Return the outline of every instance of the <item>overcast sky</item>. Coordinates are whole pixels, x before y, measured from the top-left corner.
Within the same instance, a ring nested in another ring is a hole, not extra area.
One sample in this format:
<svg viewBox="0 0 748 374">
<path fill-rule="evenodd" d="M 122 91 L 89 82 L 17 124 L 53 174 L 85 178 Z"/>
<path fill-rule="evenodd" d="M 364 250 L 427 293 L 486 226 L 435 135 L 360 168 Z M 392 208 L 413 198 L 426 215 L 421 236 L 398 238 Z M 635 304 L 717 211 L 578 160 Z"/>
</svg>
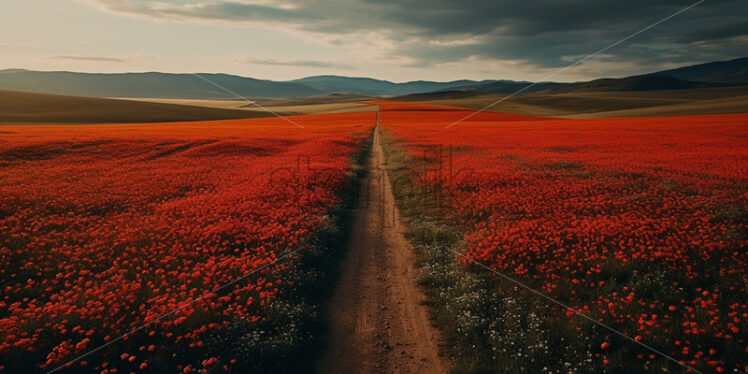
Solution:
<svg viewBox="0 0 748 374">
<path fill-rule="evenodd" d="M 607 46 L 696 2 L 676 0 L 503 0 L 481 1 L 445 0 L 115 0 L 0 0 L 0 68 L 97 72 L 153 71 L 180 72 L 219 72 L 279 80 L 324 74 L 372 77 L 397 81 L 419 80 L 488 79 L 539 80 L 558 69 Z M 575 81 L 605 76 L 616 77 L 703 62 L 748 56 L 748 7 L 745 0 L 708 0 L 614 47 L 599 56 L 553 77 L 554 81 Z"/>
</svg>

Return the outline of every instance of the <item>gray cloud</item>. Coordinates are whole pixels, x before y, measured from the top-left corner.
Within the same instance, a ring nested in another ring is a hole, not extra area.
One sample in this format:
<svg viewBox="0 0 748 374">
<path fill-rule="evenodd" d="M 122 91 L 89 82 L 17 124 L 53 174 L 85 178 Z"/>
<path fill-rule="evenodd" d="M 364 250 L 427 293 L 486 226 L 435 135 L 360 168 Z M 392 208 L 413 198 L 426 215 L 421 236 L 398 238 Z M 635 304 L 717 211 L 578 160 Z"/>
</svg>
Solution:
<svg viewBox="0 0 748 374">
<path fill-rule="evenodd" d="M 108 57 L 90 56 L 75 56 L 60 55 L 56 56 L 51 56 L 52 59 L 72 60 L 79 61 L 105 62 L 125 62 L 128 60 L 121 58 Z"/>
<path fill-rule="evenodd" d="M 630 0 L 625 2 L 606 0 L 502 0 L 467 2 L 458 0 L 289 0 L 281 5 L 233 0 L 205 0 L 201 2 L 134 0 L 91 0 L 111 11 L 161 19 L 189 22 L 224 22 L 242 24 L 279 25 L 283 28 L 325 35 L 343 45 L 347 43 L 346 34 L 367 32 L 376 34 L 390 46 L 386 57 L 406 58 L 411 66 L 426 66 L 475 59 L 502 61 L 520 61 L 535 68 L 554 68 L 569 64 L 568 56 L 583 56 L 594 52 L 691 4 L 682 0 Z M 748 56 L 748 46 L 744 43 L 735 43 L 748 34 L 744 0 L 710 0 L 608 51 L 606 58 L 629 61 L 632 69 L 655 69 L 665 65 Z"/>
<path fill-rule="evenodd" d="M 272 59 L 250 58 L 243 60 L 250 64 L 267 65 L 296 66 L 306 67 L 323 68 L 351 69 L 355 69 L 355 67 L 347 64 L 313 60 L 299 60 L 291 59 L 287 60 L 283 59 Z"/>
</svg>

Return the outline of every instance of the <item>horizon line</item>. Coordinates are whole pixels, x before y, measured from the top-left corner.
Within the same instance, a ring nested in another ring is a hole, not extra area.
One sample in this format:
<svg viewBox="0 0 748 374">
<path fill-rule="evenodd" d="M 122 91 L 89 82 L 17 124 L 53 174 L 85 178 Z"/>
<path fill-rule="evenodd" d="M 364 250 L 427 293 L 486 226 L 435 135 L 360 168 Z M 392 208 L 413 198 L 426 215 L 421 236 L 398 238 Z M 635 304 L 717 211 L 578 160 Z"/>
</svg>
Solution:
<svg viewBox="0 0 748 374">
<path fill-rule="evenodd" d="M 524 80 L 516 80 L 501 78 L 479 79 L 462 78 L 458 79 L 439 81 L 423 79 L 419 79 L 404 81 L 397 81 L 369 76 L 353 76 L 333 74 L 329 74 L 309 75 L 296 78 L 280 80 L 254 77 L 250 76 L 231 73 L 219 72 L 201 72 L 197 74 L 216 75 L 225 75 L 248 79 L 285 83 L 311 78 L 322 77 L 335 77 L 351 79 L 366 79 L 397 84 L 403 84 L 419 82 L 430 82 L 445 83 L 461 81 L 482 82 L 498 82 L 503 81 L 519 83 L 528 83 L 536 81 Z M 24 68 L 11 67 L 0 69 L 0 72 L 17 71 L 37 72 L 46 73 L 65 73 L 99 75 L 153 74 L 178 75 L 191 75 L 190 73 L 184 72 L 157 71 L 155 70 L 111 72 L 94 72 L 67 70 L 39 70 Z M 601 76 L 584 80 L 542 82 L 545 83 L 574 83 L 591 81 L 603 79 L 616 79 L 654 74 L 659 72 L 714 63 L 735 61 L 748 58 L 748 56 L 722 60 L 715 60 L 702 62 L 694 64 L 685 64 L 677 67 L 646 72 L 637 73 L 632 75 L 612 76 Z"/>
</svg>

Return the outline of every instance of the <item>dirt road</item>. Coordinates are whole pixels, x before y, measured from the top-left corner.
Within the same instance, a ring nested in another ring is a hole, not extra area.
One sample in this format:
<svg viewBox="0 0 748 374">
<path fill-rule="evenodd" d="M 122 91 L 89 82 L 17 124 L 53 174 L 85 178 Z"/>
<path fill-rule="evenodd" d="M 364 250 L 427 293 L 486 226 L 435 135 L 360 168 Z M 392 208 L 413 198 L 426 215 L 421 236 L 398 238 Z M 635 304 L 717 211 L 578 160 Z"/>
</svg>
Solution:
<svg viewBox="0 0 748 374">
<path fill-rule="evenodd" d="M 447 360 L 439 355 L 439 332 L 429 323 L 427 307 L 421 303 L 425 298 L 416 283 L 415 256 L 404 236 L 384 163 L 384 155 L 377 130 L 374 136 L 372 152 L 367 162 L 368 176 L 362 187 L 362 199 L 355 213 L 354 224 L 348 251 L 341 265 L 341 279 L 329 306 L 328 324 L 330 328 L 329 346 L 319 366 L 320 373 L 447 373 Z"/>
</svg>

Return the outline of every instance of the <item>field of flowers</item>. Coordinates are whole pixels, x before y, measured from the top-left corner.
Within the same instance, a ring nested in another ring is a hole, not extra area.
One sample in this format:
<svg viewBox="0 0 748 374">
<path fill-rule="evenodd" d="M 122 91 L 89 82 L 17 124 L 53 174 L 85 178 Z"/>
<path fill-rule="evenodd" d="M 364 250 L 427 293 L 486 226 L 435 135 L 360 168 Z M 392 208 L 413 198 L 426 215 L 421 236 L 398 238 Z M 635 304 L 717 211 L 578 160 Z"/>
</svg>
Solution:
<svg viewBox="0 0 748 374">
<path fill-rule="evenodd" d="M 457 108 L 382 102 L 381 123 L 395 144 L 404 149 L 412 175 L 417 175 L 413 191 L 438 192 L 448 216 L 458 222 L 465 255 L 532 287 L 701 372 L 748 372 L 748 137 L 748 114 L 587 120 L 552 119 L 497 113 L 481 113 L 450 128 L 445 127 L 471 113 Z M 543 299 L 496 277 L 485 282 L 488 291 L 478 289 L 475 304 L 467 296 L 458 303 L 444 300 L 444 313 L 453 313 L 457 338 L 487 352 L 481 359 L 493 360 L 489 371 L 512 372 L 543 370 L 553 372 L 681 372 L 685 368 Z M 448 285 L 442 272 L 425 276 L 441 288 L 434 292 L 437 298 L 468 282 L 461 276 Z M 420 199 L 435 198 L 428 192 Z"/>
<path fill-rule="evenodd" d="M 312 341 L 318 315 L 315 281 L 325 277 L 323 266 L 342 223 L 335 212 L 345 201 L 344 190 L 350 187 L 353 161 L 374 124 L 374 113 L 293 116 L 305 129 L 297 128 L 280 119 L 267 119 L 171 124 L 7 127 L 0 128 L 0 277 L 3 286 L 0 301 L 0 372 L 27 373 L 49 371 L 109 341 L 114 343 L 60 371 L 65 372 L 126 373 L 135 372 L 212 372 L 285 369 L 299 364 L 294 361 Z M 215 293 L 209 292 L 257 269 L 262 270 Z M 148 322 L 152 323 L 117 342 L 117 338 Z"/>
</svg>

